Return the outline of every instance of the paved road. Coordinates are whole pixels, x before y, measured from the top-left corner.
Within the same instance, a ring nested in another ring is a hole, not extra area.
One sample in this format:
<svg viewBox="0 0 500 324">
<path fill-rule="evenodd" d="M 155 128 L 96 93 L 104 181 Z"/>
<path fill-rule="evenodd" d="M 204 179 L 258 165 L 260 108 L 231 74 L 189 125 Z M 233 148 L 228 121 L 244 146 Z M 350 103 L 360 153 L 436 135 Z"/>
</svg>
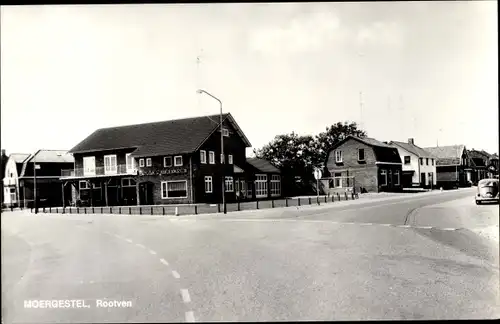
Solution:
<svg viewBox="0 0 500 324">
<path fill-rule="evenodd" d="M 473 201 L 473 189 L 395 199 L 335 203 L 327 206 L 281 209 L 190 217 L 75 215 L 33 215 L 19 212 L 2 214 L 2 312 L 5 322 L 46 323 L 69 322 L 142 322 L 348 320 L 393 319 L 446 319 L 499 318 L 500 312 L 498 235 L 484 235 L 485 229 L 498 233 L 499 214 L 497 205 L 476 206 Z M 29 299 L 81 299 L 89 307 L 64 309 L 25 309 L 22 302 Z M 96 308 L 97 299 L 131 301 L 132 308 Z"/>
</svg>

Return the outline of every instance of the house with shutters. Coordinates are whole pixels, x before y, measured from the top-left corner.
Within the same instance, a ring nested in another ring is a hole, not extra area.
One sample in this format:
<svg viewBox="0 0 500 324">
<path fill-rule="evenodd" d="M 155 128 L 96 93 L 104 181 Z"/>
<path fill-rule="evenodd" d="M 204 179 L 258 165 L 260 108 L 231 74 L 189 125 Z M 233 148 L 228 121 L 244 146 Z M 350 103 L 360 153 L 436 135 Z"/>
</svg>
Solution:
<svg viewBox="0 0 500 324">
<path fill-rule="evenodd" d="M 436 172 L 436 159 L 431 153 L 416 145 L 413 138 L 409 138 L 407 142 L 392 141 L 388 143 L 397 149 L 402 162 L 402 184 L 404 188 L 418 187 L 423 188 L 435 188 L 437 183 Z"/>
<path fill-rule="evenodd" d="M 330 194 L 345 191 L 346 189 L 361 193 L 366 192 L 397 191 L 402 190 L 401 180 L 402 166 L 400 155 L 395 147 L 371 138 L 362 138 L 353 136 L 349 136 L 339 142 L 331 148 L 327 154 L 326 163 L 325 163 L 329 176 L 322 179 L 323 185 Z"/>
<path fill-rule="evenodd" d="M 60 179 L 74 188 L 73 201 L 84 205 L 103 206 L 177 204 L 192 203 L 221 203 L 223 193 L 227 202 L 263 199 L 281 196 L 281 181 L 279 170 L 271 167 L 264 161 L 246 158 L 246 148 L 252 146 L 230 113 L 222 114 L 222 135 L 224 146 L 224 155 L 221 154 L 221 134 L 220 115 L 204 116 L 157 122 L 99 129 L 95 131 L 69 151 L 74 156 L 75 164 L 73 169 L 63 170 Z"/>
<path fill-rule="evenodd" d="M 453 145 L 451 146 L 427 147 L 423 149 L 436 157 L 436 170 L 437 186 L 445 188 L 464 187 L 469 186 L 472 182 L 472 170 L 471 163 L 473 163 L 468 156 L 465 145 Z"/>
</svg>

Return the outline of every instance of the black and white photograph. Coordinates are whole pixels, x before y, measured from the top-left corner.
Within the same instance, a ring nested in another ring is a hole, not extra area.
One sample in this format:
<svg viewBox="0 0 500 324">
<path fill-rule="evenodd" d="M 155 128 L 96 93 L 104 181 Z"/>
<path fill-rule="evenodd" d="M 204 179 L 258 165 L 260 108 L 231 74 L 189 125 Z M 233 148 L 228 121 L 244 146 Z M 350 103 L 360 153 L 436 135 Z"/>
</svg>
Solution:
<svg viewBox="0 0 500 324">
<path fill-rule="evenodd" d="M 500 319 L 498 34 L 497 1 L 478 1 L 418 1 L 135 3 L 2 5 L 0 18 L 1 152 L 1 324 L 244 322 Z"/>
</svg>

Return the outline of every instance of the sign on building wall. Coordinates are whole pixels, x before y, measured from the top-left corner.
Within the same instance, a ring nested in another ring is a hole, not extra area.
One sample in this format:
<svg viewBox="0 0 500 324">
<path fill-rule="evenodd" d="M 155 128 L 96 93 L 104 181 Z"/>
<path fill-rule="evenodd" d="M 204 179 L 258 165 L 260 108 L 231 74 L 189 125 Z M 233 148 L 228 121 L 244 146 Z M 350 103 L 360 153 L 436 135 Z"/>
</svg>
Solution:
<svg viewBox="0 0 500 324">
<path fill-rule="evenodd" d="M 149 176 L 168 175 L 187 174 L 189 169 L 185 168 L 177 168 L 175 169 L 166 169 L 158 170 L 160 169 L 152 170 L 139 170 L 139 175 L 142 176 Z"/>
</svg>

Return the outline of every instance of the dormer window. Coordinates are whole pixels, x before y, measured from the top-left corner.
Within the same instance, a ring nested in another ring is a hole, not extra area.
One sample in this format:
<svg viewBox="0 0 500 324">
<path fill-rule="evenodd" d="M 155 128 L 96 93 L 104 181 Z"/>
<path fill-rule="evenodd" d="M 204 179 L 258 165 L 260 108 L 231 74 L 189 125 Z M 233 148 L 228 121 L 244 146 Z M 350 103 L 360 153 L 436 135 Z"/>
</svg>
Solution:
<svg viewBox="0 0 500 324">
<path fill-rule="evenodd" d="M 222 131 L 222 135 L 226 137 L 229 137 L 229 130 L 225 128 L 223 128 Z"/>
</svg>

